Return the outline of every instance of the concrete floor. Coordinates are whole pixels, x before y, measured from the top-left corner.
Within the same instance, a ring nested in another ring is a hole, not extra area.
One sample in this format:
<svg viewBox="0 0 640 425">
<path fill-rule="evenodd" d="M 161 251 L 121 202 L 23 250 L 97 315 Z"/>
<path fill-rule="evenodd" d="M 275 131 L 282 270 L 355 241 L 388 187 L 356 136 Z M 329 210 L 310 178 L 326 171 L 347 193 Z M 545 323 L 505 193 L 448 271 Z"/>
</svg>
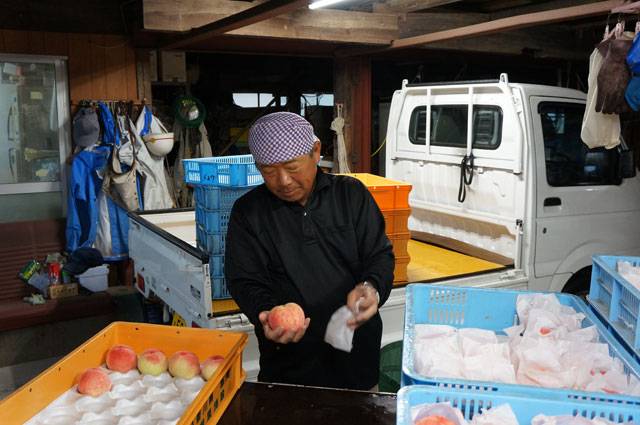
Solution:
<svg viewBox="0 0 640 425">
<path fill-rule="evenodd" d="M 0 368 L 0 401 L 31 380 L 63 357 L 64 356 L 48 358 L 27 362 L 17 364 Z"/>
</svg>

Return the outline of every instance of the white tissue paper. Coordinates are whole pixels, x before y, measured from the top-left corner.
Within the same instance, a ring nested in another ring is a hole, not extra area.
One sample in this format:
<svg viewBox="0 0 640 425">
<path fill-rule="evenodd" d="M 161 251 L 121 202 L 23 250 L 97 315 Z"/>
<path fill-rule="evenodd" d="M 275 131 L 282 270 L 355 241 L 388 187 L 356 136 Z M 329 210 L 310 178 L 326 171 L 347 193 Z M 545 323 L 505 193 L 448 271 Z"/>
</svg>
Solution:
<svg viewBox="0 0 640 425">
<path fill-rule="evenodd" d="M 609 344 L 602 343 L 596 326 L 582 327 L 585 315 L 568 306 L 562 305 L 554 294 L 525 294 L 517 296 L 516 305 L 521 324 L 504 329 L 504 336 L 488 330 L 469 328 L 460 329 L 445 325 L 416 324 L 414 330 L 414 370 L 424 376 L 523 384 L 555 388 L 571 388 L 581 390 L 632 395 L 640 395 L 640 382 L 634 376 L 628 376 L 620 360 L 611 356 Z"/>
<path fill-rule="evenodd" d="M 509 404 L 505 404 L 489 409 L 482 409 L 480 415 L 474 415 L 470 425 L 519 425 L 518 421 L 514 413 Z"/>
<path fill-rule="evenodd" d="M 413 424 L 426 417 L 433 415 L 441 416 L 451 421 L 456 425 L 469 425 L 462 415 L 461 411 L 457 408 L 452 407 L 449 403 L 435 403 L 433 404 L 421 404 L 412 407 L 410 412 L 412 421 L 410 422 Z"/>
<path fill-rule="evenodd" d="M 324 340 L 335 348 L 342 351 L 349 352 L 351 351 L 353 343 L 354 330 L 352 330 L 346 325 L 347 320 L 356 316 L 346 305 L 344 305 L 334 312 L 328 323 L 325 333 Z M 356 310 L 358 310 L 359 305 L 364 298 L 363 297 L 356 301 Z"/>
<path fill-rule="evenodd" d="M 626 261 L 616 261 L 616 268 L 619 274 L 636 288 L 640 290 L 640 267 L 636 267 L 632 266 L 630 262 Z"/>
</svg>

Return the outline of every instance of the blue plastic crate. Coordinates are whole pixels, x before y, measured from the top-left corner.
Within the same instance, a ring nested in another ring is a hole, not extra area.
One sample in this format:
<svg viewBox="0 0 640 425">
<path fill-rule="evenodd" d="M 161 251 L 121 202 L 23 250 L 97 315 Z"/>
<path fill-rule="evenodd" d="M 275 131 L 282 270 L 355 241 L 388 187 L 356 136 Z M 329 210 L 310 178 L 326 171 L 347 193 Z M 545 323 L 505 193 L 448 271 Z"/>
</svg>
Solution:
<svg viewBox="0 0 640 425">
<path fill-rule="evenodd" d="M 226 279 L 222 276 L 211 276 L 212 292 L 212 299 L 227 299 L 232 298 L 226 286 Z"/>
<path fill-rule="evenodd" d="M 499 334 L 504 334 L 503 329 L 518 324 L 516 301 L 518 295 L 534 293 L 526 291 L 457 287 L 423 284 L 409 284 L 406 288 L 406 299 L 401 386 L 420 384 L 435 386 L 444 386 L 468 389 L 482 389 L 487 391 L 520 393 L 538 396 L 567 397 L 576 397 L 599 400 L 613 400 L 640 405 L 640 398 L 636 397 L 584 391 L 571 389 L 562 389 L 523 385 L 449 378 L 429 377 L 418 374 L 414 367 L 414 330 L 416 324 L 441 324 L 461 328 L 477 328 L 491 330 Z M 624 366 L 624 370 L 627 375 L 633 374 L 636 378 L 640 377 L 640 366 L 598 320 L 583 301 L 571 294 L 554 293 L 561 304 L 573 307 L 576 311 L 584 314 L 583 327 L 596 326 L 600 336 L 600 342 L 609 344 L 609 355 L 618 358 Z"/>
<path fill-rule="evenodd" d="M 640 328 L 638 319 L 640 315 L 640 291 L 620 275 L 617 271 L 616 265 L 617 261 L 628 261 L 635 267 L 640 266 L 640 258 L 636 257 L 610 256 L 596 255 L 592 257 L 593 261 L 591 282 L 589 295 L 587 299 L 593 308 L 609 326 L 610 331 L 620 338 L 622 343 L 636 358 L 640 358 Z"/>
<path fill-rule="evenodd" d="M 252 155 L 235 155 L 237 156 L 215 157 L 182 160 L 185 168 L 185 173 L 184 182 L 212 186 L 255 186 L 263 183 L 263 179 L 254 162 Z"/>
<path fill-rule="evenodd" d="M 224 277 L 224 271 L 225 255 L 211 255 L 209 265 L 210 263 L 210 273 L 211 277 Z"/>
<path fill-rule="evenodd" d="M 632 421 L 638 423 L 640 419 L 640 409 L 635 405 L 569 398 L 532 397 L 521 394 L 513 394 L 416 385 L 401 388 L 397 397 L 396 425 L 413 425 L 411 418 L 411 408 L 416 405 L 448 402 L 454 407 L 460 409 L 464 418 L 469 421 L 484 410 L 507 404 L 511 407 L 520 425 L 530 424 L 532 419 L 539 414 L 544 414 L 548 416 L 565 415 L 582 416 L 586 418 L 601 417 L 617 423 Z"/>
<path fill-rule="evenodd" d="M 230 187 L 226 187 L 208 186 L 200 184 L 196 184 L 194 187 L 194 196 L 196 204 L 208 209 L 226 209 L 230 210 L 236 200 L 254 188 L 254 186 Z"/>
<path fill-rule="evenodd" d="M 196 224 L 197 247 L 208 254 L 224 254 L 226 245 L 226 232 L 207 232 L 202 225 Z"/>
<path fill-rule="evenodd" d="M 207 209 L 196 204 L 195 209 L 196 224 L 202 226 L 206 232 L 213 233 L 225 233 L 227 232 L 229 217 L 230 219 L 231 210 L 223 209 L 219 210 Z"/>
</svg>

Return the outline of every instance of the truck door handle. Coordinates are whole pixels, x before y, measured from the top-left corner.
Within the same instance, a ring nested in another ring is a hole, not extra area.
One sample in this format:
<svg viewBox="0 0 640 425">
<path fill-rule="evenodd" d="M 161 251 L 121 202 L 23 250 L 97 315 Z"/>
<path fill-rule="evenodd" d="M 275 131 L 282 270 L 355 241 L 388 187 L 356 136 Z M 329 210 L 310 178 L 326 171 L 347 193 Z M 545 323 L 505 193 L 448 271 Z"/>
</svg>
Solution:
<svg viewBox="0 0 640 425">
<path fill-rule="evenodd" d="M 545 199 L 543 204 L 545 207 L 550 206 L 557 206 L 561 205 L 561 199 L 558 197 L 551 197 Z"/>
</svg>

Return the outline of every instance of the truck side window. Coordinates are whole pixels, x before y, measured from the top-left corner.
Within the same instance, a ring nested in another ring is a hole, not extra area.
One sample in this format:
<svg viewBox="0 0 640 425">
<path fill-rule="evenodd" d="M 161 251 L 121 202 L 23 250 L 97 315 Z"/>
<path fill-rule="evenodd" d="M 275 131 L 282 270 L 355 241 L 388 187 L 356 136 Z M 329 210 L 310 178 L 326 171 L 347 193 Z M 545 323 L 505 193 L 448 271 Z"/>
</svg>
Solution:
<svg viewBox="0 0 640 425">
<path fill-rule="evenodd" d="M 467 141 L 467 127 L 468 105 L 432 105 L 431 110 L 431 125 L 430 144 L 434 146 L 460 147 L 465 149 Z M 496 149 L 501 145 L 502 111 L 500 107 L 487 105 L 473 105 L 473 149 Z M 426 142 L 426 106 L 420 106 L 413 109 L 410 120 L 409 137 L 412 144 L 423 146 Z"/>
<path fill-rule="evenodd" d="M 548 184 L 553 187 L 592 185 L 607 185 L 618 184 L 616 173 L 617 154 L 615 149 L 608 150 L 603 147 L 589 149 L 581 140 L 581 125 L 585 110 L 585 105 L 573 103 L 543 102 L 537 107 L 541 122 L 545 152 L 546 175 Z"/>
</svg>

